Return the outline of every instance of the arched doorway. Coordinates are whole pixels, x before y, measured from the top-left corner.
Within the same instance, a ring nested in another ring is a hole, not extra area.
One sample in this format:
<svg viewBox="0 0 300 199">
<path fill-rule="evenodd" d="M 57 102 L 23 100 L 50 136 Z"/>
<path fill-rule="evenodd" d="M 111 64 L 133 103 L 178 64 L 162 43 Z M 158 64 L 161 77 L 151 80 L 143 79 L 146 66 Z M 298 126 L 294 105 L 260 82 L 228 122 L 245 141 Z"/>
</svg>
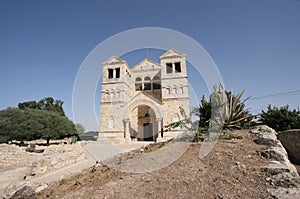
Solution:
<svg viewBox="0 0 300 199">
<path fill-rule="evenodd" d="M 132 110 L 131 115 L 131 135 L 132 135 L 137 138 L 138 141 L 154 141 L 156 140 L 157 128 L 156 115 L 153 109 L 150 107 L 146 105 L 139 105 Z"/>
</svg>

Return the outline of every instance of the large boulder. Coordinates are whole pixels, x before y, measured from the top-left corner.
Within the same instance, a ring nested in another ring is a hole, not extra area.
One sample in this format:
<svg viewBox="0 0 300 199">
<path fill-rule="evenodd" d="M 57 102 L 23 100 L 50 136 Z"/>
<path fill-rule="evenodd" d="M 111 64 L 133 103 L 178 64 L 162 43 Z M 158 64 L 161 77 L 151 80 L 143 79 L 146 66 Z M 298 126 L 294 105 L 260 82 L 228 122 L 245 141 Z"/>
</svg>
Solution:
<svg viewBox="0 0 300 199">
<path fill-rule="evenodd" d="M 256 143 L 262 145 L 273 146 L 277 146 L 279 141 L 277 139 L 277 132 L 273 129 L 265 125 L 259 125 L 261 126 L 257 126 L 252 129 L 251 128 L 251 133 L 256 134 L 257 136 L 257 138 Z"/>
<path fill-rule="evenodd" d="M 37 199 L 37 197 L 35 192 L 36 191 L 31 188 L 32 187 L 27 186 L 24 186 L 24 187 L 15 192 L 10 199 Z"/>
</svg>

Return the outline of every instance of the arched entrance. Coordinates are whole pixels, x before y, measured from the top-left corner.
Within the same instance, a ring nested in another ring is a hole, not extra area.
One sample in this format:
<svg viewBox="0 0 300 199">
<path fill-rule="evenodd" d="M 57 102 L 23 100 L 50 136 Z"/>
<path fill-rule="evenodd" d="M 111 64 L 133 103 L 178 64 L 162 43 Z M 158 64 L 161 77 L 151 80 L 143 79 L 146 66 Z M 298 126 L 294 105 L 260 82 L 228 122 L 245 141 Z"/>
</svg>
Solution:
<svg viewBox="0 0 300 199">
<path fill-rule="evenodd" d="M 156 115 L 153 109 L 150 107 L 146 105 L 139 105 L 132 110 L 131 115 L 131 135 L 136 138 L 137 138 L 138 141 L 155 141 L 157 136 L 157 128 Z"/>
</svg>

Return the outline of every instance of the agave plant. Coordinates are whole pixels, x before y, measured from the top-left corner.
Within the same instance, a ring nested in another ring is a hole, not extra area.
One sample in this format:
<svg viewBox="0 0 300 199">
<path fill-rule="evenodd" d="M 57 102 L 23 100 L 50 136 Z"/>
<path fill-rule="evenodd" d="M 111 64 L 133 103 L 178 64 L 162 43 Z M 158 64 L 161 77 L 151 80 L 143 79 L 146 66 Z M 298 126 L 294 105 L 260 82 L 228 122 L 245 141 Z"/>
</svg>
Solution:
<svg viewBox="0 0 300 199">
<path fill-rule="evenodd" d="M 245 102 L 251 97 L 248 97 L 243 100 L 241 99 L 244 93 L 244 90 L 238 93 L 236 96 L 232 94 L 232 92 L 224 90 L 225 93 L 227 97 L 226 114 L 226 118 L 224 126 L 224 128 L 242 128 L 242 125 L 251 117 L 248 112 L 248 109 L 245 109 Z"/>
</svg>

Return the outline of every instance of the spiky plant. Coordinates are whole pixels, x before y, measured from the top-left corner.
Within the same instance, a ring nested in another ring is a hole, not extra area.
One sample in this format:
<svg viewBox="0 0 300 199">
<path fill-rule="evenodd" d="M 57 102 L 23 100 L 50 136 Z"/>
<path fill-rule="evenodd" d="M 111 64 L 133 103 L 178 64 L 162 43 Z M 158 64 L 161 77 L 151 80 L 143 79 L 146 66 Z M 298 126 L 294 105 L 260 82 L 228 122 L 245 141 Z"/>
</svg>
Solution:
<svg viewBox="0 0 300 199">
<path fill-rule="evenodd" d="M 245 102 L 251 97 L 248 97 L 242 100 L 242 97 L 244 93 L 244 90 L 238 93 L 236 96 L 232 94 L 232 92 L 224 90 L 225 93 L 227 97 L 226 114 L 226 118 L 224 126 L 224 128 L 242 128 L 244 123 L 248 121 L 250 118 L 251 117 L 248 112 L 248 109 L 245 109 Z"/>
</svg>

